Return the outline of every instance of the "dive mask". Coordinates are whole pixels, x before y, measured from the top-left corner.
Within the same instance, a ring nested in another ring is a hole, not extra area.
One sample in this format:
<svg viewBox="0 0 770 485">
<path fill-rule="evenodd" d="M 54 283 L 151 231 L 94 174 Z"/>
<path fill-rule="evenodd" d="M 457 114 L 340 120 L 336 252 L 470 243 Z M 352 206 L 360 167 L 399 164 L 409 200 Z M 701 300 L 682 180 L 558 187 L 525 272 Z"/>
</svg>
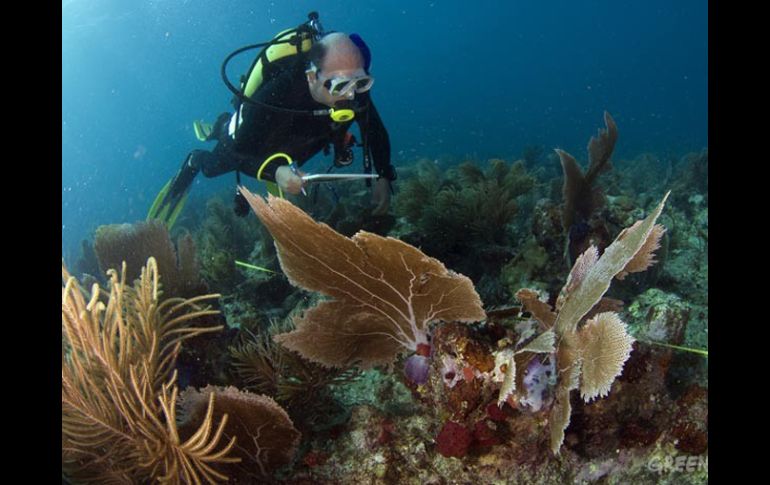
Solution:
<svg viewBox="0 0 770 485">
<path fill-rule="evenodd" d="M 318 72 L 316 67 L 316 72 L 319 79 L 324 87 L 332 96 L 339 97 L 348 96 L 351 92 L 362 93 L 370 90 L 374 82 L 374 78 L 364 73 L 362 69 L 362 75 L 352 77 L 338 76 L 328 78 Z"/>
</svg>

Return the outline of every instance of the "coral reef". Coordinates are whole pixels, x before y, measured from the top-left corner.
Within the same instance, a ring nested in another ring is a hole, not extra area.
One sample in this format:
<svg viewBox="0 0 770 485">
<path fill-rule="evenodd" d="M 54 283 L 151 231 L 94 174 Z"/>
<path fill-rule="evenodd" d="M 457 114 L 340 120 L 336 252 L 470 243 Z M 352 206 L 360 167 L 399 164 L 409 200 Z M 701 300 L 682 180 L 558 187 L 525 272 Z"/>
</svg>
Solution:
<svg viewBox="0 0 770 485">
<path fill-rule="evenodd" d="M 296 330 L 274 337 L 279 343 L 309 359 L 327 366 L 342 367 L 357 365 L 364 369 L 378 364 L 392 364 L 397 355 L 407 350 L 417 351 L 419 345 L 428 345 L 428 324 L 437 320 L 473 322 L 484 318 L 480 300 L 468 278 L 449 271 L 438 261 L 427 257 L 417 249 L 398 240 L 360 231 L 351 240 L 316 222 L 288 201 L 272 197 L 267 202 L 241 188 L 250 205 L 275 238 L 282 269 L 293 284 L 311 291 L 318 291 L 333 298 L 320 303 L 295 320 Z"/>
<path fill-rule="evenodd" d="M 561 285 L 561 275 L 566 274 L 570 268 L 564 255 L 565 241 L 562 225 L 562 208 L 551 199 L 541 198 L 536 203 L 530 213 L 528 223 L 530 236 L 520 238 L 516 251 L 516 256 L 512 259 L 502 268 L 500 277 L 512 296 L 519 289 L 525 287 L 542 289 L 550 292 L 558 291 Z"/>
<path fill-rule="evenodd" d="M 642 272 L 651 266 L 665 230 L 655 223 L 662 211 L 665 197 L 650 215 L 626 229 L 601 254 L 591 245 L 576 261 L 553 309 L 532 290 L 521 290 L 516 295 L 533 319 L 521 322 L 514 334 L 489 322 L 483 329 L 452 322 L 437 326 L 430 339 L 429 320 L 462 321 L 460 307 L 478 305 L 472 298 L 452 298 L 454 316 L 441 319 L 441 301 L 464 282 L 439 286 L 438 297 L 421 302 L 424 309 L 410 305 L 414 294 L 431 295 L 428 283 L 437 276 L 449 277 L 443 267 L 402 242 L 391 250 L 385 245 L 391 241 L 360 232 L 351 241 L 316 223 L 285 200 L 270 198 L 267 203 L 244 190 L 244 195 L 275 238 L 281 265 L 291 281 L 336 298 L 321 303 L 298 320 L 299 339 L 287 340 L 298 331 L 277 336 L 276 340 L 308 357 L 329 366 L 392 364 L 400 346 L 416 352 L 408 359 L 406 380 L 421 397 L 439 405 L 432 407 L 442 425 L 435 435 L 437 454 L 459 458 L 510 440 L 510 428 L 500 426 L 514 408 L 525 414 L 515 426 L 530 426 L 522 439 L 533 439 L 533 430 L 546 424 L 551 431 L 528 445 L 543 451 L 549 435 L 551 452 L 559 453 L 572 412 L 570 391 L 578 388 L 585 403 L 607 395 L 631 352 L 633 341 L 617 313 L 619 302 L 604 297 L 613 279 L 623 280 L 628 274 Z M 412 322 L 380 324 L 369 316 L 363 328 L 361 318 L 349 319 L 345 314 L 360 315 L 373 311 L 393 322 L 412 314 Z M 376 338 L 377 345 L 360 343 L 366 333 Z M 367 347 L 369 362 L 354 352 Z M 420 317 L 428 305 L 433 309 L 428 318 Z M 412 286 L 418 282 L 425 286 L 419 292 Z M 332 304 L 337 311 L 331 313 L 323 308 Z M 391 309 L 406 304 L 405 308 L 395 313 Z M 484 319 L 474 313 L 471 322 Z M 325 466 L 313 458 L 314 466 Z M 422 275 L 434 275 L 425 282 Z M 383 344 L 392 347 L 382 353 Z M 419 378 L 413 377 L 420 366 Z M 355 344 L 345 343 L 353 337 Z"/>
<path fill-rule="evenodd" d="M 445 179 L 445 174 L 440 170 L 437 164 L 425 159 L 420 159 L 413 166 L 406 169 L 402 173 L 399 192 L 394 199 L 394 210 L 400 216 L 405 217 L 409 223 L 416 224 L 421 220 L 424 208 L 431 204 L 435 194 L 449 181 Z"/>
<path fill-rule="evenodd" d="M 564 206 L 562 217 L 564 230 L 568 238 L 567 253 L 570 263 L 591 245 L 597 245 L 601 252 L 609 241 L 609 236 L 603 227 L 600 218 L 592 218 L 595 212 L 605 204 L 604 192 L 595 183 L 599 175 L 611 169 L 609 162 L 618 136 L 617 128 L 610 114 L 605 111 L 604 118 L 606 129 L 600 129 L 597 136 L 591 138 L 588 145 L 589 165 L 584 173 L 574 158 L 568 153 L 559 149 L 555 149 L 561 161 L 564 174 L 563 196 Z"/>
<path fill-rule="evenodd" d="M 125 261 L 128 273 L 126 277 L 129 282 L 139 277 L 139 270 L 148 258 L 152 257 L 156 260 L 160 273 L 164 275 L 163 290 L 166 294 L 179 297 L 192 296 L 208 291 L 206 284 L 201 278 L 199 264 L 196 254 L 196 247 L 190 235 L 186 233 L 178 238 L 176 248 L 171 240 L 166 226 L 158 220 L 132 224 L 106 225 L 98 227 L 95 235 L 94 250 L 97 256 L 102 273 L 112 269 L 119 269 Z"/>
<path fill-rule="evenodd" d="M 657 198 L 669 188 L 672 192 L 670 205 L 677 205 L 678 194 L 678 187 L 672 186 L 674 161 L 669 158 L 662 158 L 652 153 L 643 153 L 632 159 L 620 159 L 613 162 L 614 170 L 606 176 L 605 181 L 608 194 L 619 196 L 626 194 L 634 194 L 645 206 L 653 198 Z"/>
<path fill-rule="evenodd" d="M 512 221 L 517 209 L 516 198 L 530 190 L 534 184 L 534 179 L 527 175 L 522 163 L 511 164 L 499 159 L 489 160 L 487 170 L 483 171 L 473 163 L 466 162 L 448 171 L 437 191 L 421 178 L 409 179 L 401 191 L 408 202 L 395 204 L 397 212 L 404 214 L 410 222 L 424 229 L 426 251 L 442 259 L 457 250 L 477 245 L 482 246 L 504 245 L 510 242 L 510 234 L 504 229 Z M 430 177 L 435 177 L 427 167 L 424 172 Z M 415 198 L 417 192 L 422 194 Z"/>
<path fill-rule="evenodd" d="M 520 197 L 534 187 L 535 179 L 526 172 L 523 162 L 509 163 L 499 159 L 489 160 L 486 172 L 472 162 L 466 162 L 442 175 L 434 163 L 425 160 L 418 165 L 415 176 L 405 175 L 401 190 L 394 202 L 396 213 L 404 217 L 413 228 L 399 238 L 419 248 L 428 255 L 440 260 L 450 268 L 467 276 L 475 283 L 483 299 L 490 304 L 502 303 L 511 297 L 497 281 L 500 268 L 515 255 L 511 249 L 514 233 L 510 226 L 517 214 Z M 472 252 L 479 257 L 471 259 L 464 256 Z"/>
<path fill-rule="evenodd" d="M 571 413 L 569 389 L 579 389 L 585 402 L 606 395 L 629 356 L 632 342 L 617 314 L 618 302 L 604 297 L 613 276 L 646 269 L 662 232 L 655 222 L 662 209 L 662 202 L 651 215 L 623 232 L 602 256 L 593 248 L 580 257 L 573 268 L 554 309 L 551 304 L 540 300 L 536 291 L 522 290 L 516 293 L 530 318 L 522 317 L 517 309 L 490 312 L 483 326 L 442 325 L 433 332 L 433 364 L 427 383 L 414 390 L 442 426 L 434 434 L 438 453 L 448 457 L 462 457 L 488 453 L 488 448 L 503 443 L 514 455 L 518 466 L 534 461 L 545 460 L 547 451 L 559 452 Z"/>
<path fill-rule="evenodd" d="M 673 228 L 668 243 L 668 251 L 666 265 L 662 270 L 656 283 L 659 287 L 668 291 L 675 292 L 694 304 L 700 306 L 704 314 L 701 318 L 707 319 L 708 296 L 708 208 L 700 194 L 692 194 L 684 207 L 674 207 L 665 222 L 668 226 Z"/>
<path fill-rule="evenodd" d="M 240 260 L 275 269 L 275 265 L 270 263 L 270 244 L 262 246 L 267 253 L 267 261 L 252 261 L 249 257 L 257 244 L 261 241 L 259 225 L 252 219 L 240 218 L 220 198 L 213 198 L 206 204 L 206 215 L 196 236 L 196 242 L 201 263 L 201 273 L 211 287 L 224 294 L 233 294 L 238 284 L 243 282 L 245 278 L 244 274 L 236 269 L 235 261 Z"/>
<path fill-rule="evenodd" d="M 81 253 L 74 265 L 74 273 L 81 276 L 81 278 L 87 275 L 90 277 L 98 278 L 104 275 L 104 273 L 100 268 L 98 259 L 92 244 L 89 240 L 81 240 Z"/>
<path fill-rule="evenodd" d="M 701 483 L 708 469 L 700 467 L 690 474 L 662 472 L 654 467 L 680 452 L 695 456 L 707 453 L 707 390 L 692 385 L 681 392 L 671 388 L 670 375 L 676 357 L 670 348 L 653 348 L 642 342 L 633 342 L 619 316 L 620 303 L 605 297 L 611 281 L 648 269 L 662 236 L 662 228 L 656 224 L 663 207 L 663 201 L 647 217 L 622 232 L 600 257 L 595 247 L 578 258 L 555 305 L 538 299 L 538 292 L 523 290 L 516 295 L 524 305 L 525 313 L 515 308 L 488 311 L 488 319 L 481 325 L 443 323 L 432 331 L 431 369 L 424 385 L 404 380 L 424 406 L 419 412 L 391 413 L 370 404 L 359 404 L 329 453 L 319 451 L 333 446 L 314 441 L 302 468 L 295 472 L 295 479 L 309 479 L 316 483 L 445 483 L 448 477 L 457 482 L 554 483 L 607 480 L 611 483 Z M 659 322 L 661 317 L 651 316 L 645 328 L 631 327 L 637 336 L 680 339 L 686 324 L 675 310 L 663 314 L 670 323 Z M 569 389 L 580 389 L 582 399 L 571 399 Z M 632 304 L 632 320 L 637 320 L 639 312 Z M 557 450 L 562 457 L 557 460 L 548 457 Z M 604 395 L 600 402 L 586 403 Z"/>
<path fill-rule="evenodd" d="M 691 197 L 696 196 L 700 196 L 704 206 L 708 206 L 708 150 L 706 149 L 698 153 L 691 153 L 684 156 L 674 165 L 673 172 L 672 192 L 675 194 L 672 203 L 679 207 L 686 208 L 690 207 Z M 690 211 L 688 215 L 693 214 Z"/>
<path fill-rule="evenodd" d="M 257 217 L 238 218 L 219 198 L 197 201 L 201 210 L 176 225 L 187 224 L 175 247 L 164 228 L 146 224 L 100 227 L 93 252 L 84 244 L 82 268 L 94 267 L 101 249 L 109 279 L 86 291 L 97 279 L 85 273 L 79 283 L 63 269 L 63 456 L 63 477 L 73 483 L 203 482 L 320 484 L 373 483 L 705 483 L 708 477 L 708 150 L 678 158 L 650 153 L 610 162 L 619 134 L 611 115 L 604 113 L 605 128 L 589 140 L 586 170 L 567 152 L 528 145 L 518 162 L 493 159 L 483 163 L 452 155 L 400 166 L 393 216 L 371 217 L 370 192 L 361 182 L 311 185 L 306 195 L 264 199 L 241 189 Z M 222 297 L 206 300 L 202 277 Z M 153 255 L 142 275 L 135 270 Z"/>
<path fill-rule="evenodd" d="M 698 350 L 708 350 L 708 215 L 707 194 L 688 189 L 684 196 L 680 193 L 661 220 L 670 230 L 665 239 L 665 262 L 654 275 L 655 279 L 638 279 L 631 291 L 637 292 L 654 282 L 656 289 L 643 292 L 629 308 L 637 322 L 659 322 L 655 327 L 658 331 L 648 337 L 649 341 L 664 342 Z M 673 382 L 687 383 L 698 382 L 701 386 L 708 387 L 708 360 L 690 353 L 675 352 L 668 379 Z M 707 152 L 685 156 L 678 168 L 679 178 L 674 179 L 674 184 L 684 190 L 681 179 L 701 188 L 707 188 L 707 179 L 702 168 L 695 168 L 698 163 L 707 164 Z M 665 335 L 669 340 L 661 339 L 661 326 L 666 328 Z M 692 178 L 699 180 L 697 184 Z"/>
<path fill-rule="evenodd" d="M 110 290 L 106 304 L 100 300 L 103 296 L 99 287 L 94 285 L 89 303 L 75 279 L 62 267 L 62 466 L 65 474 L 80 483 L 133 482 L 156 480 L 172 483 L 210 481 L 227 478 L 212 467 L 233 461 L 228 455 L 236 442 L 223 439 L 222 430 L 227 418 L 212 420 L 213 398 L 207 402 L 207 412 L 185 436 L 181 437 L 175 421 L 177 390 L 174 365 L 182 342 L 202 333 L 222 329 L 190 327 L 188 321 L 209 310 L 198 308 L 198 302 L 210 299 L 212 294 L 188 300 L 172 298 L 158 301 L 158 270 L 154 259 L 150 258 L 134 288 L 127 286 L 125 266 L 120 275 L 114 270 L 109 270 Z"/>
<path fill-rule="evenodd" d="M 302 358 L 297 354 L 274 342 L 273 335 L 292 330 L 290 320 L 286 319 L 281 323 L 273 322 L 267 332 L 256 335 L 248 331 L 248 337 L 242 337 L 240 343 L 229 348 L 233 364 L 247 389 L 272 396 L 292 415 L 298 418 L 303 426 L 317 422 L 331 405 L 330 386 L 344 384 L 356 377 L 356 372 L 345 369 L 330 369 Z"/>
<path fill-rule="evenodd" d="M 708 331 L 702 327 L 700 306 L 677 295 L 653 288 L 639 295 L 626 309 L 630 321 L 634 322 L 629 329 L 633 336 L 646 345 L 669 345 L 675 345 L 690 349 L 707 350 Z M 684 384 L 696 382 L 708 388 L 708 360 L 693 353 L 677 352 L 672 354 L 671 361 L 666 363 L 668 388 L 673 395 L 682 394 Z"/>
<path fill-rule="evenodd" d="M 534 237 L 529 237 L 520 245 L 516 256 L 512 259 L 501 269 L 500 280 L 504 283 L 510 294 L 514 294 L 519 289 L 524 287 L 537 288 L 545 291 L 556 284 L 553 272 L 549 272 L 553 260 L 546 249 L 538 243 Z M 563 261 L 562 257 L 557 257 L 556 261 Z"/>
<path fill-rule="evenodd" d="M 241 392 L 234 388 L 222 389 L 187 390 L 181 402 L 181 421 L 177 422 L 177 399 L 178 395 L 176 363 L 183 342 L 202 334 L 218 331 L 223 328 L 191 326 L 196 319 L 216 312 L 199 305 L 219 295 L 205 295 L 189 299 L 161 297 L 158 269 L 155 259 L 150 257 L 133 287 L 126 285 L 127 270 L 109 270 L 110 283 L 109 294 L 95 285 L 89 297 L 62 266 L 62 474 L 77 483 L 143 483 L 153 481 L 168 483 L 214 483 L 246 476 L 268 477 L 271 470 L 292 460 L 299 437 L 285 412 L 271 398 Z"/>
<path fill-rule="evenodd" d="M 300 433 L 295 429 L 291 420 L 285 411 L 272 399 L 263 395 L 258 395 L 232 387 L 225 388 L 212 386 L 208 386 L 200 390 L 188 388 L 180 396 L 180 432 L 189 434 L 188 426 L 194 429 L 207 413 L 212 413 L 213 420 L 224 421 L 223 430 L 224 436 L 233 437 L 236 444 L 230 454 L 239 460 L 224 464 L 218 467 L 228 478 L 228 483 L 257 483 L 268 480 L 277 469 L 290 463 L 293 458 L 300 440 Z M 206 405 L 212 398 L 216 404 L 211 412 Z"/>
</svg>

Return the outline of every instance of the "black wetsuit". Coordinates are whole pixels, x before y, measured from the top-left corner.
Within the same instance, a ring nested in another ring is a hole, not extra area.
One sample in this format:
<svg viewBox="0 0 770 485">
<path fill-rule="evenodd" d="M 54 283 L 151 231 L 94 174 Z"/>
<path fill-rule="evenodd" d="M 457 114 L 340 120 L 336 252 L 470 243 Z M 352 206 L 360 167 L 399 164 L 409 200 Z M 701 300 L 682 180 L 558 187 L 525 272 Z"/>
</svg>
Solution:
<svg viewBox="0 0 770 485">
<path fill-rule="evenodd" d="M 302 111 L 305 113 L 293 113 L 247 102 L 242 102 L 242 120 L 233 137 L 227 132 L 231 116 L 226 113 L 220 116 L 212 135 L 219 141 L 213 151 L 195 150 L 187 159 L 195 172 L 199 169 L 208 177 L 215 177 L 234 170 L 255 178 L 265 159 L 278 152 L 286 153 L 300 166 L 320 151 L 330 146 L 334 147 L 336 157 L 345 149 L 346 133 L 352 122 L 358 122 L 366 159 L 370 159 L 377 174 L 392 181 L 396 179 L 396 172 L 390 162 L 390 145 L 388 133 L 370 97 L 369 92 L 356 94 L 355 103 L 359 109 L 354 120 L 341 123 L 333 121 L 328 115 L 314 116 L 308 112 L 329 108 L 313 100 L 309 92 L 305 71 L 307 63 L 303 54 L 275 61 L 263 73 L 263 82 L 251 98 L 268 105 Z M 275 170 L 288 162 L 282 157 L 277 157 L 262 169 L 261 180 L 275 181 Z"/>
</svg>

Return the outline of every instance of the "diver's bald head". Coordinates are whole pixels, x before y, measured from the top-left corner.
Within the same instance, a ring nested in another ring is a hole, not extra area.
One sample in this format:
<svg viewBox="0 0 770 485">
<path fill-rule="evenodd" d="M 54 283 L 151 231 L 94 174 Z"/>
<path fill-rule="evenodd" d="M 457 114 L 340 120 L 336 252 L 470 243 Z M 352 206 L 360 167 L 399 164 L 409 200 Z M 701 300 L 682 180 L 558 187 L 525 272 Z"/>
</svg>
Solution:
<svg viewBox="0 0 770 485">
<path fill-rule="evenodd" d="M 312 97 L 317 102 L 330 107 L 336 107 L 338 102 L 348 102 L 354 98 L 356 93 L 362 93 L 369 89 L 373 80 L 365 69 L 365 59 L 364 55 L 356 43 L 347 35 L 343 33 L 330 33 L 312 45 L 309 55 L 310 64 L 305 72 L 309 90 Z M 332 82 L 337 86 L 347 86 L 356 88 L 333 93 Z M 360 87 L 359 82 L 365 84 L 365 87 Z M 354 78 L 356 83 L 350 83 Z"/>
<path fill-rule="evenodd" d="M 352 40 L 345 33 L 332 33 L 325 36 L 317 43 L 318 49 L 317 56 L 311 55 L 311 59 L 318 68 L 322 71 L 332 71 L 358 69 L 364 67 L 364 59 L 360 50 Z"/>
</svg>

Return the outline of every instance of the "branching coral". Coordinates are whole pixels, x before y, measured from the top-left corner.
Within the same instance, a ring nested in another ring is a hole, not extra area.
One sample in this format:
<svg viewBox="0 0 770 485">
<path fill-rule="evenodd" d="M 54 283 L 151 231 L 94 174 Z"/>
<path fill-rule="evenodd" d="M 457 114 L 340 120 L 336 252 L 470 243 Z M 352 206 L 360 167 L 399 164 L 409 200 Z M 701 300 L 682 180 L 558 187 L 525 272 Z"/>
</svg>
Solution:
<svg viewBox="0 0 770 485">
<path fill-rule="evenodd" d="M 345 383 L 354 377 L 355 373 L 349 370 L 329 369 L 301 357 L 297 354 L 274 342 L 273 335 L 290 331 L 292 326 L 286 324 L 289 320 L 282 324 L 273 323 L 268 332 L 250 336 L 240 344 L 229 349 L 238 373 L 243 379 L 247 387 L 255 391 L 273 396 L 290 410 L 296 410 L 305 415 L 312 413 L 315 406 L 309 405 L 318 403 L 329 385 Z"/>
<path fill-rule="evenodd" d="M 411 222 L 416 224 L 422 217 L 423 209 L 432 203 L 433 196 L 439 191 L 444 180 L 444 175 L 435 163 L 429 160 L 419 160 L 413 169 L 406 168 L 404 176 L 399 177 L 400 186 L 398 195 L 394 199 L 394 208 L 396 213 L 405 217 Z"/>
<path fill-rule="evenodd" d="M 424 164 L 418 172 L 417 176 L 406 180 L 405 186 L 395 202 L 397 213 L 402 214 L 412 223 L 421 228 L 426 237 L 423 245 L 431 255 L 444 259 L 445 254 L 461 248 L 467 248 L 476 244 L 506 244 L 508 235 L 505 228 L 512 221 L 517 209 L 515 198 L 530 190 L 534 185 L 534 179 L 527 174 L 521 162 L 510 164 L 500 159 L 492 159 L 486 172 L 468 161 L 449 171 L 444 178 L 431 163 Z"/>
<path fill-rule="evenodd" d="M 227 479 L 215 467 L 237 460 L 229 456 L 235 440 L 223 440 L 222 433 L 227 421 L 226 415 L 216 424 L 212 417 L 214 397 L 209 400 L 201 421 L 186 438 L 179 433 L 174 416 L 177 394 L 175 364 L 182 342 L 199 334 L 220 330 L 222 327 L 198 328 L 188 326 L 192 319 L 215 312 L 200 307 L 198 303 L 218 296 L 208 295 L 187 300 L 176 298 L 159 300 L 159 278 L 156 261 L 151 257 L 133 288 L 126 284 L 125 265 L 120 275 L 114 270 L 109 270 L 110 288 L 106 304 L 99 299 L 104 296 L 98 285 L 93 285 L 89 301 L 75 279 L 62 266 L 62 463 L 64 474 L 82 483 L 138 483 L 155 480 L 167 483 L 198 483 Z"/>
<path fill-rule="evenodd" d="M 206 216 L 196 237 L 201 259 L 201 271 L 206 280 L 212 287 L 223 293 L 228 294 L 233 292 L 237 284 L 243 281 L 241 273 L 236 269 L 235 260 L 250 261 L 250 255 L 255 247 L 255 242 L 260 241 L 260 232 L 257 224 L 252 220 L 237 217 L 229 206 L 225 205 L 220 199 L 216 198 L 208 202 L 206 208 Z M 265 265 L 263 261 L 254 264 Z"/>
<path fill-rule="evenodd" d="M 484 169 L 471 162 L 465 162 L 443 174 L 430 162 L 421 163 L 416 176 L 405 178 L 402 189 L 395 200 L 396 213 L 403 216 L 415 229 L 403 236 L 403 240 L 418 247 L 427 254 L 440 260 L 450 268 L 471 278 L 486 302 L 499 304 L 511 298 L 497 279 L 501 267 L 514 256 L 514 221 L 518 211 L 519 196 L 529 192 L 535 185 L 535 179 L 527 173 L 522 162 L 510 163 L 493 158 Z M 469 253 L 475 254 L 477 258 L 466 258 Z"/>
<path fill-rule="evenodd" d="M 309 359 L 331 367 L 359 366 L 365 368 L 381 364 L 392 364 L 396 357 L 406 350 L 416 351 L 419 344 L 428 344 L 428 325 L 438 320 L 470 322 L 484 319 L 481 302 L 468 278 L 447 270 L 439 261 L 428 257 L 417 249 L 396 239 L 382 237 L 361 231 L 352 238 L 343 237 L 324 224 L 319 224 L 286 200 L 270 197 L 267 202 L 241 187 L 252 208 L 274 237 L 281 265 L 290 282 L 307 290 L 320 292 L 332 298 L 317 305 L 295 320 L 296 330 L 274 337 L 279 343 Z"/>
</svg>

